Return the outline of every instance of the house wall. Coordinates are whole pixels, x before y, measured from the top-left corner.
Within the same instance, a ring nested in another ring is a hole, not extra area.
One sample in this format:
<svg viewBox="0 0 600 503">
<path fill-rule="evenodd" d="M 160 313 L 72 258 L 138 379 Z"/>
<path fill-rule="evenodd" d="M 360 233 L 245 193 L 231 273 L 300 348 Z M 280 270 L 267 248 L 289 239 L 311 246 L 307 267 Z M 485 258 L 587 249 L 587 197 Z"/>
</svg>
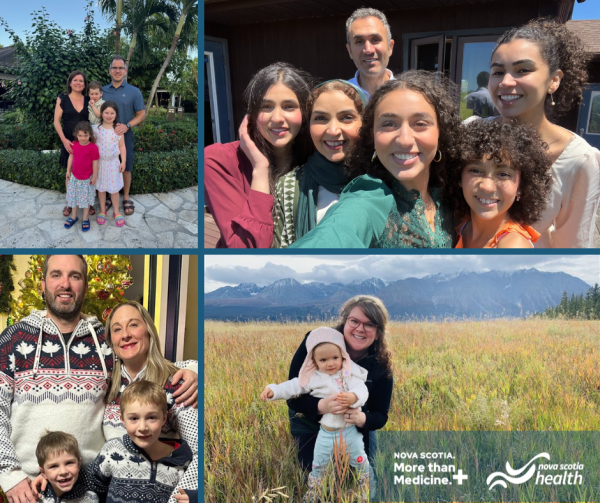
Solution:
<svg viewBox="0 0 600 503">
<path fill-rule="evenodd" d="M 345 48 L 345 22 L 348 16 L 326 17 L 244 25 L 226 26 L 209 23 L 205 24 L 205 35 L 228 39 L 234 123 L 237 129 L 244 115 L 242 93 L 254 73 L 268 64 L 278 61 L 285 61 L 305 70 L 321 80 L 336 78 L 352 78 L 356 69 Z M 411 33 L 509 27 L 525 23 L 536 16 L 557 16 L 560 6 L 558 0 L 494 0 L 480 4 L 468 4 L 386 12 L 395 42 L 393 53 L 390 59 L 389 68 L 396 73 L 403 70 L 403 35 Z"/>
</svg>

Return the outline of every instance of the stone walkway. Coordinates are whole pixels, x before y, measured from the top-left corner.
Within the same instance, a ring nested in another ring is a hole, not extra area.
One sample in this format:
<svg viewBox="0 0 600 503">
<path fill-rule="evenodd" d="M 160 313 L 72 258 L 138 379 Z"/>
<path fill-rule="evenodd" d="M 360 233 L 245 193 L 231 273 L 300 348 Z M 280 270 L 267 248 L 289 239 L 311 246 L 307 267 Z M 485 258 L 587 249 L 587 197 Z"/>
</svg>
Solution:
<svg viewBox="0 0 600 503">
<path fill-rule="evenodd" d="M 81 229 L 81 210 L 79 210 L 79 221 L 70 229 L 65 229 L 62 210 L 65 205 L 65 195 L 56 191 L 34 188 L 6 181 L 0 179 L 0 249 L 23 248 L 192 248 L 198 249 L 198 187 L 163 193 L 130 196 L 135 205 L 135 214 L 125 217 L 126 225 L 120 228 L 116 227 L 112 214 L 112 210 L 108 212 L 106 225 L 100 226 L 95 222 L 95 216 L 90 217 L 91 227 L 89 231 L 84 233 Z M 98 214 L 98 202 L 96 202 L 96 211 Z"/>
</svg>

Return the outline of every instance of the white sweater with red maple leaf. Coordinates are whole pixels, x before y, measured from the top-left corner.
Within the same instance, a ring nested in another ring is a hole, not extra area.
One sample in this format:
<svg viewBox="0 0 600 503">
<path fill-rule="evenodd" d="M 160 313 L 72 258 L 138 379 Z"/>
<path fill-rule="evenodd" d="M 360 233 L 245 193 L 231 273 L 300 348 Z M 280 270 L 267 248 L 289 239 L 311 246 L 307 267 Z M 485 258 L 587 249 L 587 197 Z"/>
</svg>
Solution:
<svg viewBox="0 0 600 503">
<path fill-rule="evenodd" d="M 113 366 L 112 350 L 106 344 L 103 326 L 95 316 L 84 315 L 75 329 L 69 342 L 65 343 L 60 330 L 52 320 L 46 317 L 46 311 L 35 311 L 21 321 L 4 330 L 0 336 L 0 486 L 6 492 L 28 476 L 35 476 L 39 471 L 35 453 L 37 443 L 46 430 L 59 430 L 73 434 L 78 441 L 85 465 L 91 463 L 104 444 L 102 425 L 104 409 L 104 398 Z"/>
</svg>

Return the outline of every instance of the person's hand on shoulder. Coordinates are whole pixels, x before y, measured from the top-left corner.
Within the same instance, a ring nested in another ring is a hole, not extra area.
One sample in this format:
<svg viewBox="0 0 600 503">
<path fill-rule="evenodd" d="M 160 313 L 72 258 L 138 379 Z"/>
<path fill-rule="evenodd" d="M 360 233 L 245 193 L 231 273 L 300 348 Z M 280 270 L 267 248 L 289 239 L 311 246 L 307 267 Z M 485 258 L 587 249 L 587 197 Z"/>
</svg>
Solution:
<svg viewBox="0 0 600 503">
<path fill-rule="evenodd" d="M 24 479 L 5 493 L 9 503 L 33 503 L 36 499 L 32 491 L 31 484 L 31 480 L 28 478 Z"/>
<path fill-rule="evenodd" d="M 176 403 L 184 402 L 184 406 L 191 406 L 194 408 L 198 408 L 198 375 L 197 373 L 187 369 L 180 369 L 173 375 L 172 382 L 176 383 L 182 382 L 179 388 L 173 395 L 176 399 Z"/>
</svg>

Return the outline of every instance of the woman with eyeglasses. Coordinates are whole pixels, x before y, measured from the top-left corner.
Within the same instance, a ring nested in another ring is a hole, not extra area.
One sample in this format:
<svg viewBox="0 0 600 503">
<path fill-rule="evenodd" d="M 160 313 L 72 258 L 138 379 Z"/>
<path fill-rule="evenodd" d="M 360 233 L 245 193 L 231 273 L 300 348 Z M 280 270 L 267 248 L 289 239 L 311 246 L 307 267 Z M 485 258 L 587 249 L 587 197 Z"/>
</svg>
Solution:
<svg viewBox="0 0 600 503">
<path fill-rule="evenodd" d="M 324 413 L 342 414 L 347 424 L 356 426 L 363 436 L 365 450 L 371 459 L 375 451 L 375 438 L 374 431 L 380 429 L 387 423 L 393 385 L 391 354 L 387 346 L 386 329 L 389 317 L 387 310 L 381 300 L 373 296 L 359 295 L 348 300 L 341 308 L 338 323 L 334 328 L 343 334 L 347 351 L 353 361 L 368 371 L 366 386 L 369 392 L 369 398 L 361 410 L 343 406 L 337 402 L 337 395 L 332 395 L 327 398 L 320 399 L 307 394 L 297 398 L 288 400 L 291 432 L 298 446 L 298 459 L 304 469 L 311 469 L 315 443 L 320 426 L 318 422 Z M 307 334 L 294 355 L 290 368 L 289 379 L 297 377 L 307 355 L 306 344 Z"/>
</svg>

